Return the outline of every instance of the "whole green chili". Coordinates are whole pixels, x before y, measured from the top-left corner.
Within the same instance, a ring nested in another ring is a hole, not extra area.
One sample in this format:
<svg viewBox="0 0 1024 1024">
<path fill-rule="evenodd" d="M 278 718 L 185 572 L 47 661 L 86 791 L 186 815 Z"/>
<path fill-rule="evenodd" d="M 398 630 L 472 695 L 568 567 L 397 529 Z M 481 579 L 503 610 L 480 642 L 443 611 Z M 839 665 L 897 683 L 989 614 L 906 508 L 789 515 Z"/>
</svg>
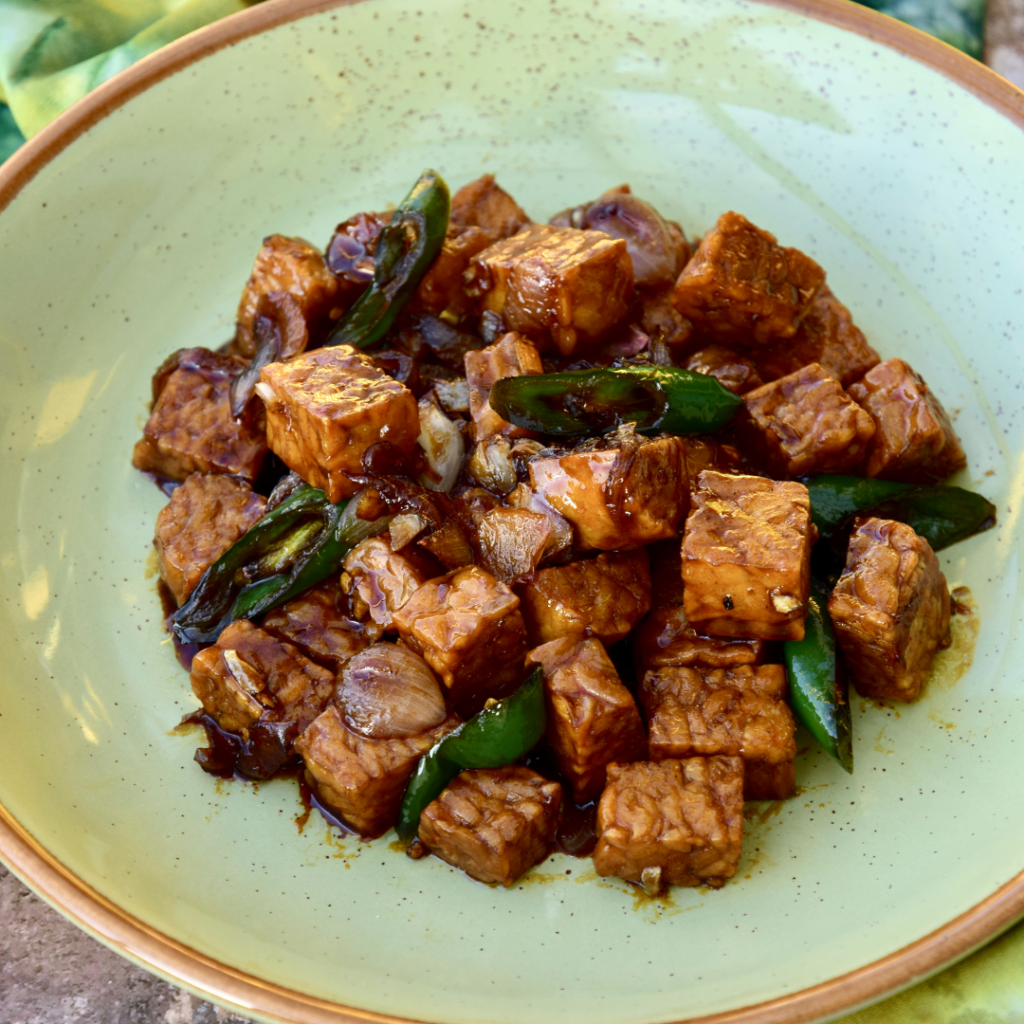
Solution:
<svg viewBox="0 0 1024 1024">
<path fill-rule="evenodd" d="M 826 751 L 849 773 L 853 770 L 851 719 L 846 682 L 842 675 L 832 623 L 827 610 L 828 589 L 820 583 L 812 582 L 803 641 L 785 641 L 783 651 L 789 683 L 790 703 L 797 717 Z"/>
<path fill-rule="evenodd" d="M 353 545 L 373 532 L 373 526 L 343 512 L 348 502 L 329 503 L 324 492 L 305 483 L 262 518 L 203 574 L 193 591 L 174 616 L 172 626 L 175 636 L 183 643 L 213 642 L 230 622 L 244 618 L 253 618 L 293 597 L 339 570 L 341 561 Z"/>
<path fill-rule="evenodd" d="M 447 230 L 450 211 L 450 195 L 446 183 L 436 171 L 426 169 L 395 210 L 390 221 L 380 233 L 374 258 L 374 276 L 366 291 L 333 329 L 327 341 L 328 345 L 348 344 L 361 348 L 372 346 L 385 335 L 397 315 L 415 292 L 424 275 L 442 248 Z"/>
<path fill-rule="evenodd" d="M 468 769 L 504 767 L 524 755 L 544 736 L 545 712 L 542 671 L 538 665 L 516 692 L 484 709 L 454 730 L 436 744 L 420 760 L 403 798 L 396 830 L 401 838 L 407 841 L 416 837 L 421 813 L 461 771 Z"/>
<path fill-rule="evenodd" d="M 730 424 L 744 401 L 721 385 L 715 378 L 674 367 L 652 366 L 631 366 L 587 369 L 499 379 L 492 387 L 489 399 L 492 408 L 511 423 L 553 436 L 575 436 L 600 433 L 632 421 L 641 433 L 667 432 L 681 434 L 712 432 Z"/>
<path fill-rule="evenodd" d="M 844 563 L 849 530 L 855 516 L 876 516 L 905 523 L 928 541 L 933 550 L 938 551 L 993 526 L 996 521 L 996 506 L 980 495 L 956 486 L 924 485 L 842 475 L 820 475 L 807 481 L 811 504 L 812 519 L 819 532 L 819 540 L 814 549 L 815 573 L 824 578 L 835 578 Z"/>
</svg>

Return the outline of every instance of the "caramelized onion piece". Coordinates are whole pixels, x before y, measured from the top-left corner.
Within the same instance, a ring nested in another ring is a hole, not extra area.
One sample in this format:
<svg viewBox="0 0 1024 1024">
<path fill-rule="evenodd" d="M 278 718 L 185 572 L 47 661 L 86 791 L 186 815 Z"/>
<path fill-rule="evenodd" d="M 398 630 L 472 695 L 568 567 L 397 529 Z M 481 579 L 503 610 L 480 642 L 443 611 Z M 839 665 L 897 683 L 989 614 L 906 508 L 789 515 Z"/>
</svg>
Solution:
<svg viewBox="0 0 1024 1024">
<path fill-rule="evenodd" d="M 681 267 L 679 263 L 681 249 L 687 252 L 685 240 L 678 228 L 674 232 L 669 224 L 651 204 L 632 194 L 628 186 L 624 185 L 607 191 L 591 203 L 565 211 L 551 219 L 553 225 L 602 231 L 613 238 L 624 239 L 633 264 L 635 284 L 640 288 L 674 280 Z"/>
<path fill-rule="evenodd" d="M 503 496 L 509 493 L 519 483 L 512 455 L 512 445 L 506 437 L 494 436 L 478 442 L 466 465 L 466 470 L 469 477 L 481 486 L 494 493 Z"/>
<path fill-rule="evenodd" d="M 429 472 L 420 475 L 420 483 L 429 488 L 449 493 L 457 481 L 465 454 L 463 438 L 457 427 L 432 399 L 426 396 L 418 402 L 419 419 L 421 431 L 417 441 L 424 453 Z"/>
<path fill-rule="evenodd" d="M 343 712 L 347 724 L 354 731 L 373 739 L 406 737 L 419 734 L 440 724 L 447 715 L 439 683 L 428 665 L 419 655 L 399 644 L 377 643 L 357 654 L 347 663 L 339 679 L 334 699 Z"/>
</svg>

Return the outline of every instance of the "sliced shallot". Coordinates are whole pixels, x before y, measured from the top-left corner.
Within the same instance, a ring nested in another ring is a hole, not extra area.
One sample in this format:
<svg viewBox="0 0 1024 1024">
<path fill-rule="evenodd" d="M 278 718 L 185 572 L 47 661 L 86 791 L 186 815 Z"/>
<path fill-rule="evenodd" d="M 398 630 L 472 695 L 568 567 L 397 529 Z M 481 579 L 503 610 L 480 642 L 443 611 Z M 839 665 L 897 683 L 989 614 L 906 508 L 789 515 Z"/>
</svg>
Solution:
<svg viewBox="0 0 1024 1024">
<path fill-rule="evenodd" d="M 420 476 L 420 483 L 431 489 L 449 492 L 458 478 L 465 452 L 463 438 L 457 427 L 430 397 L 424 397 L 418 402 L 419 418 L 421 431 L 417 441 L 424 453 L 429 471 Z"/>
<path fill-rule="evenodd" d="M 350 659 L 339 678 L 335 698 L 352 730 L 370 738 L 379 739 L 405 737 L 419 734 L 440 724 L 447 717 L 440 684 L 423 658 L 402 644 L 376 643 Z"/>
</svg>

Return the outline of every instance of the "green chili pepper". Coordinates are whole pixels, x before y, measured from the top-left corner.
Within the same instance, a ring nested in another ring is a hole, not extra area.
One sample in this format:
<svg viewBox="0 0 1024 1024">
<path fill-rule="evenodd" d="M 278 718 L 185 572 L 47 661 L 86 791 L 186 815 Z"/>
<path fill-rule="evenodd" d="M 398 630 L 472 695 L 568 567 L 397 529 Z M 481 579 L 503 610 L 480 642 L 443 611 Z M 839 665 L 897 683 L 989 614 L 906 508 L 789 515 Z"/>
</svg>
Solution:
<svg viewBox="0 0 1024 1024">
<path fill-rule="evenodd" d="M 821 475 L 808 480 L 813 521 L 826 542 L 846 526 L 855 514 L 878 516 L 907 523 L 937 551 L 993 526 L 996 520 L 996 507 L 980 495 L 958 487 L 931 486 L 838 475 Z"/>
<path fill-rule="evenodd" d="M 841 674 L 833 628 L 827 609 L 828 591 L 819 584 L 813 583 L 809 601 L 804 640 L 784 642 L 784 657 L 789 683 L 790 701 L 796 715 L 829 754 L 849 773 L 854 769 L 851 736 L 851 717 L 846 683 Z"/>
<path fill-rule="evenodd" d="M 209 568 L 173 618 L 172 629 L 182 643 L 214 642 L 230 621 L 254 617 L 290 599 L 339 570 L 342 559 L 354 544 L 373 532 L 374 526 L 344 513 L 348 502 L 330 503 L 323 491 L 304 484 L 266 515 Z"/>
<path fill-rule="evenodd" d="M 426 170 L 396 209 L 378 239 L 374 260 L 374 276 L 368 288 L 332 331 L 327 345 L 349 344 L 361 348 L 370 347 L 385 335 L 397 315 L 416 290 L 424 275 L 442 248 L 446 235 L 450 211 L 450 194 L 445 182 L 434 170 Z"/>
<path fill-rule="evenodd" d="M 569 436 L 597 434 L 632 421 L 639 432 L 687 434 L 712 432 L 730 424 L 744 400 L 723 387 L 715 378 L 674 367 L 650 366 L 599 368 L 505 378 L 494 383 L 488 401 L 499 415 L 516 425 L 550 435 Z"/>
<path fill-rule="evenodd" d="M 420 760 L 403 798 L 396 830 L 402 839 L 408 841 L 416 837 L 421 813 L 461 771 L 468 769 L 504 767 L 524 755 L 544 736 L 545 712 L 542 671 L 538 665 L 516 692 L 484 709 L 454 730 L 436 744 Z"/>
</svg>

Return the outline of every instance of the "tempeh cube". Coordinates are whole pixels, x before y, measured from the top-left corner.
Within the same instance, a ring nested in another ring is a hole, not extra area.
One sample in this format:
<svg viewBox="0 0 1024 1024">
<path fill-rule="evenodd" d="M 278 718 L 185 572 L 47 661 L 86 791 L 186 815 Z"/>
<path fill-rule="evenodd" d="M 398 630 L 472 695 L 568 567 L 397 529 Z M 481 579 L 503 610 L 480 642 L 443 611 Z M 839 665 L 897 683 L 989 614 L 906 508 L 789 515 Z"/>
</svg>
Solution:
<svg viewBox="0 0 1024 1024">
<path fill-rule="evenodd" d="M 370 640 L 354 616 L 347 596 L 335 578 L 321 583 L 266 614 L 262 623 L 263 630 L 295 645 L 308 657 L 326 665 L 336 673 L 340 672 L 347 662 L 369 644 Z"/>
<path fill-rule="evenodd" d="M 349 578 L 348 585 L 351 596 L 366 606 L 365 615 L 361 609 L 359 618 L 366 615 L 383 630 L 393 629 L 393 616 L 433 574 L 430 570 L 428 558 L 418 554 L 412 546 L 395 553 L 391 548 L 390 535 L 386 533 L 360 542 L 344 557 L 343 566 Z"/>
<path fill-rule="evenodd" d="M 452 224 L 461 227 L 477 227 L 493 233 L 496 239 L 510 237 L 532 221 L 510 195 L 497 184 L 493 174 L 486 174 L 458 189 L 452 197 L 450 220 Z"/>
<path fill-rule="evenodd" d="M 499 508 L 486 512 L 477 528 L 481 564 L 499 580 L 510 585 L 532 576 L 545 553 L 553 532 L 553 520 L 543 513 L 521 508 Z"/>
<path fill-rule="evenodd" d="M 463 771 L 420 815 L 418 837 L 430 852 L 480 881 L 510 886 L 528 869 L 545 858 L 559 821 L 562 794 L 560 783 L 549 781 L 528 768 L 512 765 L 504 768 Z"/>
<path fill-rule="evenodd" d="M 291 758 L 295 738 L 322 712 L 333 692 L 335 678 L 333 673 L 309 660 L 291 644 L 280 640 L 245 620 L 237 620 L 224 629 L 215 646 L 199 652 L 192 661 L 191 684 L 205 711 L 224 731 L 237 733 L 246 744 L 237 764 L 239 772 L 254 778 L 268 778 Z"/>
<path fill-rule="evenodd" d="M 721 385 L 736 394 L 741 395 L 761 386 L 763 382 L 750 358 L 722 345 L 714 344 L 702 348 L 692 354 L 685 364 L 685 369 L 716 378 Z"/>
<path fill-rule="evenodd" d="M 419 759 L 437 742 L 460 723 L 458 717 L 450 716 L 437 727 L 411 737 L 377 739 L 368 738 L 348 728 L 339 709 L 332 705 L 310 724 L 296 742 L 295 748 L 304 760 L 306 778 L 321 804 L 362 836 L 377 837 L 396 824 L 403 795 Z"/>
<path fill-rule="evenodd" d="M 492 244 L 495 240 L 494 233 L 475 226 L 460 228 L 453 224 L 449 228 L 441 250 L 424 275 L 407 307 L 409 314 L 424 313 L 434 316 L 444 315 L 448 320 L 457 320 L 469 312 L 475 303 L 464 291 L 464 276 L 472 258 Z"/>
<path fill-rule="evenodd" d="M 497 434 L 513 437 L 533 437 L 533 432 L 525 428 L 515 426 L 502 418 L 491 407 L 489 401 L 490 389 L 497 380 L 508 377 L 543 374 L 543 369 L 539 353 L 533 343 L 514 332 L 508 332 L 493 344 L 482 349 L 465 353 L 465 369 L 469 390 L 469 408 L 473 423 L 473 437 L 478 441 Z"/>
<path fill-rule="evenodd" d="M 605 553 L 593 558 L 539 570 L 529 582 L 516 588 L 522 599 L 522 610 L 531 642 L 535 647 L 565 636 L 594 637 L 607 645 L 623 639 L 650 608 L 650 572 L 647 551 Z"/>
<path fill-rule="evenodd" d="M 563 773 L 572 785 L 575 802 L 582 804 L 598 796 L 605 786 L 607 763 L 640 760 L 646 756 L 647 741 L 635 700 L 620 678 L 602 644 L 598 640 L 567 637 L 547 643 L 530 651 L 528 662 L 542 665 L 547 709 L 547 737 Z"/>
<path fill-rule="evenodd" d="M 698 331 L 730 344 L 757 346 L 793 336 L 825 281 L 824 270 L 799 250 L 779 246 L 774 235 L 757 227 L 740 214 L 731 211 L 720 215 L 715 227 L 704 236 L 695 254 L 679 276 L 672 298 L 675 307 Z"/>
<path fill-rule="evenodd" d="M 227 473 L 253 481 L 258 474 L 267 450 L 262 411 L 257 403 L 250 403 L 238 420 L 231 413 L 230 390 L 232 381 L 244 365 L 242 360 L 201 348 L 181 349 L 160 368 L 154 382 L 154 406 L 143 431 L 143 437 L 134 447 L 132 463 L 136 468 L 181 481 L 194 472 Z"/>
<path fill-rule="evenodd" d="M 698 486 L 691 496 L 693 507 L 687 522 L 682 548 L 685 614 L 695 629 L 708 635 L 771 640 L 802 639 L 809 591 L 812 532 L 809 493 L 802 483 L 773 481 L 764 477 L 729 475 L 706 470 L 698 476 Z"/>
<path fill-rule="evenodd" d="M 337 502 L 360 489 L 350 476 L 361 472 L 361 459 L 365 450 L 377 441 L 386 440 L 405 453 L 413 452 L 420 429 L 416 399 L 410 390 L 378 368 L 372 359 L 348 344 L 314 350 L 284 363 L 272 363 L 263 368 L 257 389 L 266 407 L 268 444 L 284 463 L 310 485 L 323 489 L 330 501 Z"/>
<path fill-rule="evenodd" d="M 916 483 L 935 483 L 966 467 L 968 459 L 942 405 L 920 376 L 903 360 L 893 358 L 877 365 L 850 389 L 850 395 L 872 416 L 877 428 L 869 449 L 866 476 Z"/>
<path fill-rule="evenodd" d="M 716 668 L 728 668 L 760 664 L 764 659 L 764 641 L 756 639 L 745 639 L 703 636 L 693 628 L 686 617 L 684 605 L 662 605 L 654 609 L 646 616 L 633 633 L 632 642 L 633 658 L 640 674 L 648 670 L 671 666 L 704 666 Z"/>
<path fill-rule="evenodd" d="M 559 457 L 534 458 L 529 465 L 532 489 L 573 525 L 581 549 L 621 550 L 643 546 L 675 535 L 688 506 L 685 467 L 686 442 L 680 437 L 664 436 L 650 440 L 626 432 L 601 442 L 609 446 L 575 452 Z"/>
<path fill-rule="evenodd" d="M 466 717 L 480 709 L 488 698 L 500 698 L 513 692 L 522 681 L 527 642 L 519 598 L 505 585 L 477 566 L 470 565 L 429 581 L 419 588 L 407 602 L 393 613 L 393 620 L 403 640 L 426 660 L 442 680 L 448 692 L 448 700 Z"/>
<path fill-rule="evenodd" d="M 568 355 L 600 341 L 624 319 L 634 295 L 632 265 L 624 239 L 613 239 L 601 232 L 533 225 L 474 256 L 468 276 L 467 293 L 477 298 L 479 309 L 501 315 L 507 329 L 525 334 L 544 346 Z"/>
<path fill-rule="evenodd" d="M 275 234 L 266 238 L 257 256 L 249 279 L 244 289 L 237 312 L 235 345 L 239 353 L 248 358 L 255 354 L 256 344 L 254 329 L 261 301 L 269 292 L 282 292 L 291 296 L 301 312 L 311 336 L 318 337 L 328 321 L 330 312 L 339 291 L 339 281 L 326 265 L 320 251 L 304 240 Z"/>
<path fill-rule="evenodd" d="M 262 517 L 267 501 L 245 482 L 219 474 L 193 473 L 172 493 L 170 503 L 158 514 L 154 541 L 159 561 L 159 572 L 179 606 L 184 602 L 206 570 L 215 562 Z"/>
<path fill-rule="evenodd" d="M 646 672 L 639 694 L 649 717 L 649 754 L 651 761 L 723 754 L 741 756 L 745 763 L 744 792 L 745 800 L 782 799 L 792 796 L 795 788 L 794 759 L 796 754 L 795 721 L 785 699 L 787 684 L 785 669 L 781 664 L 727 669 L 668 667 Z"/>
<path fill-rule="evenodd" d="M 946 581 L 937 557 L 926 540 L 904 524 L 874 517 L 858 522 L 850 538 L 845 569 L 831 595 L 828 608 L 840 646 L 858 692 L 865 697 L 911 702 L 918 696 L 936 650 L 948 640 L 950 600 Z"/>
<path fill-rule="evenodd" d="M 550 523 L 550 533 L 542 556 L 548 557 L 563 551 L 573 544 L 573 530 L 571 524 L 559 513 L 555 511 L 545 499 L 526 484 L 522 482 L 504 499 L 510 508 L 527 510 L 544 516 Z"/>
<path fill-rule="evenodd" d="M 880 357 L 853 322 L 850 312 L 835 296 L 825 283 L 792 338 L 754 350 L 751 354 L 761 376 L 766 381 L 778 379 L 812 363 L 818 363 L 846 389 L 880 362 Z"/>
<path fill-rule="evenodd" d="M 592 856 L 598 876 L 615 876 L 642 884 L 650 891 L 658 891 L 666 884 L 719 887 L 736 872 L 743 838 L 743 760 L 732 755 L 608 765 L 608 782 L 598 805 L 596 831 L 597 843 Z"/>
<path fill-rule="evenodd" d="M 813 363 L 748 393 L 745 401 L 755 439 L 755 447 L 765 455 L 770 466 L 780 473 L 795 477 L 820 473 L 844 473 L 852 470 L 864 461 L 875 427 L 873 420 L 843 389 L 841 385 L 819 364 Z"/>
<path fill-rule="evenodd" d="M 672 303 L 672 295 L 674 291 L 674 282 L 653 287 L 637 289 L 641 315 L 640 324 L 642 331 L 653 339 L 658 339 L 674 350 L 683 350 L 693 339 L 693 326 L 689 320 L 682 316 Z"/>
</svg>

